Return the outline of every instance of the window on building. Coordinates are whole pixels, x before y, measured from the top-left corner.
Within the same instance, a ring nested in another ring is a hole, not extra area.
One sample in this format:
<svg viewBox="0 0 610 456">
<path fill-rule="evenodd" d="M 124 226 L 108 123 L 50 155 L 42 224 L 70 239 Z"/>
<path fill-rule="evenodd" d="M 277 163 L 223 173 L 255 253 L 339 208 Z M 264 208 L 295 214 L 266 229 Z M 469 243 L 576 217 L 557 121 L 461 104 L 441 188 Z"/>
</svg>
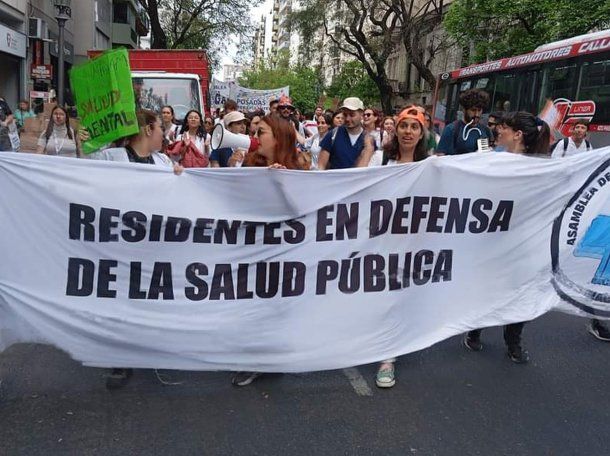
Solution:
<svg viewBox="0 0 610 456">
<path fill-rule="evenodd" d="M 113 22 L 115 23 L 128 24 L 128 13 L 129 9 L 127 3 L 115 3 L 113 10 Z"/>
</svg>

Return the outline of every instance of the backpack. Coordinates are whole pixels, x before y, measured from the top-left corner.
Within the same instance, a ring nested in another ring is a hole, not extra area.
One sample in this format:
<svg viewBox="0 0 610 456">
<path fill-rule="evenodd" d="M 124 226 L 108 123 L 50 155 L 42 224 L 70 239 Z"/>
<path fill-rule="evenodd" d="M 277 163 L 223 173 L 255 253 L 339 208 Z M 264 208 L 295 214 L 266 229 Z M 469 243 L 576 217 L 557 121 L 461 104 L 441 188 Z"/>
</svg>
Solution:
<svg viewBox="0 0 610 456">
<path fill-rule="evenodd" d="M 563 142 L 563 152 L 561 156 L 562 158 L 565 157 L 569 143 L 569 139 L 570 138 L 566 137 L 554 143 L 551 148 L 551 153 L 552 153 L 560 142 Z M 589 141 L 585 139 L 586 151 L 590 151 L 592 147 Z"/>
</svg>

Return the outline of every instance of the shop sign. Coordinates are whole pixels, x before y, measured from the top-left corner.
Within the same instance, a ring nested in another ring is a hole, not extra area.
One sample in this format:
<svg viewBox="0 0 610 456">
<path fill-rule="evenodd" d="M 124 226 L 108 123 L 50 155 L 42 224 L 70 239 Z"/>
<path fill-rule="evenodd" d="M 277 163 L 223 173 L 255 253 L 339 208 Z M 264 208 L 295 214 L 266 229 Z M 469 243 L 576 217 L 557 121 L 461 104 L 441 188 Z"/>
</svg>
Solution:
<svg viewBox="0 0 610 456">
<path fill-rule="evenodd" d="M 23 58 L 25 58 L 26 54 L 27 39 L 26 35 L 0 24 L 0 51 Z"/>
<path fill-rule="evenodd" d="M 48 64 L 42 65 L 38 65 L 32 64 L 31 71 L 31 77 L 34 79 L 52 79 L 52 65 Z"/>
</svg>

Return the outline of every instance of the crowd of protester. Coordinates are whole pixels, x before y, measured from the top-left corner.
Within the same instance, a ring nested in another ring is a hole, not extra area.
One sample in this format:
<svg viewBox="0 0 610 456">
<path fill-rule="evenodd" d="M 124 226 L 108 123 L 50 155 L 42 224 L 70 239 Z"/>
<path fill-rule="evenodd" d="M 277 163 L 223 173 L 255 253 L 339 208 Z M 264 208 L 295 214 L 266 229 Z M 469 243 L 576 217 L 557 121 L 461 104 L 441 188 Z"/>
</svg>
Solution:
<svg viewBox="0 0 610 456">
<path fill-rule="evenodd" d="M 310 114 L 302 114 L 287 96 L 270 101 L 268 111 L 240 112 L 235 101 L 229 100 L 212 117 L 191 109 L 180 123 L 176 120 L 172 106 L 164 106 L 159 113 L 143 110 L 136 111 L 139 131 L 136 135 L 119 140 L 89 157 L 95 159 L 141 163 L 172 168 L 179 175 L 187 167 L 230 167 L 249 166 L 299 170 L 322 170 L 362 167 L 399 165 L 422 161 L 433 155 L 455 155 L 483 151 L 491 151 L 558 158 L 592 150 L 591 143 L 586 139 L 588 124 L 584 121 L 575 121 L 572 136 L 551 144 L 551 133 L 548 125 L 538 117 L 527 112 L 491 112 L 483 122 L 483 115 L 489 104 L 489 96 L 484 90 L 472 89 L 460 94 L 461 116 L 438 132 L 431 115 L 422 105 L 410 104 L 393 115 L 366 105 L 356 97 L 347 97 L 335 111 L 319 106 Z M 75 132 L 70 126 L 68 113 L 58 106 L 53 109 L 48 126 L 39 139 L 37 153 L 81 158 L 80 143 L 89 137 L 86 131 Z M 525 322 L 505 325 L 504 334 L 508 356 L 514 363 L 527 363 L 530 355 L 522 346 L 522 334 Z M 10 143 L 3 136 L 13 121 L 18 127 L 28 115 L 27 106 L 21 105 L 18 112 L 13 113 L 4 100 L 0 99 L 0 149 L 8 150 Z M 221 128 L 234 135 L 248 136 L 255 139 L 255 150 L 226 145 L 213 149 L 211 139 L 215 128 Z M 380 387 L 391 387 L 396 383 L 395 358 L 381 361 L 375 383 Z M 107 387 L 116 388 L 125 385 L 133 372 L 129 369 L 115 369 L 108 378 Z M 473 351 L 482 351 L 481 333 L 480 329 L 468 332 L 463 339 L 464 346 Z M 610 331 L 600 320 L 592 320 L 588 331 L 599 340 L 610 341 Z M 243 372 L 234 376 L 233 383 L 241 387 L 250 383 L 261 373 Z"/>
</svg>

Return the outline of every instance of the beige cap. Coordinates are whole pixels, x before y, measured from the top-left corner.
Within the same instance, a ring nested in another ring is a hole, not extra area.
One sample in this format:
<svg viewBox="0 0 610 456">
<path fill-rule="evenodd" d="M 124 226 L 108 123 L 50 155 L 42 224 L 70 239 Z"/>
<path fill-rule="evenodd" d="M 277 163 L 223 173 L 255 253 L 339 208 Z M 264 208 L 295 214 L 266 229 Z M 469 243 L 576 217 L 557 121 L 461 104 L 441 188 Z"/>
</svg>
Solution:
<svg viewBox="0 0 610 456">
<path fill-rule="evenodd" d="M 238 122 L 245 120 L 245 118 L 244 114 L 238 111 L 233 111 L 226 114 L 225 115 L 223 119 L 224 127 L 228 127 L 231 123 Z"/>
<path fill-rule="evenodd" d="M 364 105 L 362 101 L 358 98 L 356 97 L 349 97 L 344 100 L 342 105 L 339 109 L 346 109 L 354 111 L 359 110 L 364 110 Z"/>
</svg>

